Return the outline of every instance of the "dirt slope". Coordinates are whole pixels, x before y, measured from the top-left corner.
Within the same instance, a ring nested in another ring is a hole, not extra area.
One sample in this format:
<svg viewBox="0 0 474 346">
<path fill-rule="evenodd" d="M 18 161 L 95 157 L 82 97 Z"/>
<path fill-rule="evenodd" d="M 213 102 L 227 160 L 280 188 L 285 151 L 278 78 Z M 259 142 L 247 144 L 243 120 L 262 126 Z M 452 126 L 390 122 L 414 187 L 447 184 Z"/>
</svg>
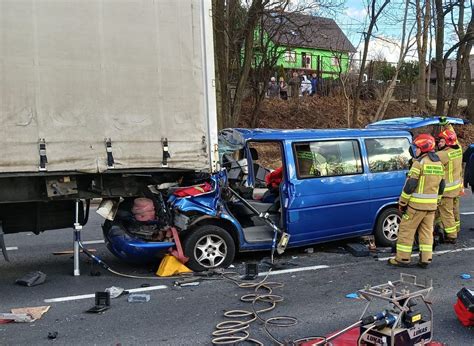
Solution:
<svg viewBox="0 0 474 346">
<path fill-rule="evenodd" d="M 343 98 L 337 97 L 307 97 L 299 99 L 297 103 L 292 100 L 264 100 L 260 113 L 257 127 L 266 128 L 279 128 L 286 129 L 295 128 L 299 129 L 304 128 L 342 128 L 347 127 L 347 119 L 345 102 Z M 406 102 L 391 102 L 386 113 L 385 119 L 417 115 L 421 114 L 413 103 Z M 372 121 L 380 102 L 376 101 L 361 101 L 361 121 L 364 126 Z M 457 134 L 464 146 L 469 144 L 474 143 L 474 126 L 469 125 L 465 126 L 457 126 L 456 129 Z M 244 102 L 242 110 L 242 115 L 239 127 L 249 127 L 253 103 L 249 100 Z"/>
</svg>

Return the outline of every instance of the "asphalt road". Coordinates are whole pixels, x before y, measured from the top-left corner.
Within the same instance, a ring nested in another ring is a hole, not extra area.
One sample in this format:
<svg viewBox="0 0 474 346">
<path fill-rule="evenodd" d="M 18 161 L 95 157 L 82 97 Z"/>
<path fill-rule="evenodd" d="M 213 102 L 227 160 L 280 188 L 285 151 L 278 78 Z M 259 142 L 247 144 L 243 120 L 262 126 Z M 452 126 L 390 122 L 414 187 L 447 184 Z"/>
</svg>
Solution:
<svg viewBox="0 0 474 346">
<path fill-rule="evenodd" d="M 202 281 L 198 287 L 175 287 L 172 280 L 131 279 L 117 276 L 91 265 L 87 258 L 82 258 L 80 277 L 72 277 L 73 261 L 70 255 L 52 255 L 55 251 L 72 250 L 72 230 L 48 231 L 39 236 L 29 233 L 6 235 L 7 246 L 13 248 L 10 252 L 11 264 L 0 259 L 0 312 L 8 312 L 13 308 L 49 305 L 50 309 L 41 319 L 31 323 L 0 324 L 0 345 L 77 344 L 117 345 L 134 344 L 186 345 L 191 344 L 210 344 L 212 332 L 218 322 L 224 321 L 223 312 L 230 309 L 251 309 L 250 305 L 239 300 L 240 296 L 252 290 L 237 287 L 233 282 L 224 279 Z M 357 258 L 344 251 L 342 242 L 316 246 L 313 253 L 307 253 L 302 249 L 288 250 L 278 261 L 284 271 L 277 272 L 268 279 L 282 283 L 283 287 L 274 289 L 274 293 L 285 297 L 274 310 L 262 316 L 266 317 L 288 315 L 298 319 L 297 325 L 285 328 L 271 328 L 271 332 L 280 340 L 288 341 L 311 335 L 323 335 L 347 326 L 359 318 L 365 305 L 363 299 L 346 299 L 346 294 L 355 292 L 368 284 L 375 285 L 398 279 L 401 272 L 417 275 L 419 279 L 433 278 L 434 339 L 452 345 L 474 345 L 474 329 L 462 327 L 455 317 L 453 310 L 457 292 L 464 286 L 474 288 L 474 280 L 464 280 L 459 276 L 463 273 L 474 275 L 473 255 L 474 245 L 474 231 L 469 230 L 474 224 L 474 199 L 469 195 L 462 202 L 462 231 L 458 245 L 442 245 L 436 249 L 440 254 L 435 256 L 431 268 L 426 270 L 417 268 L 401 269 L 388 267 L 383 259 L 390 254 L 379 253 L 378 258 L 370 257 Z M 111 308 L 102 314 L 88 314 L 84 312 L 94 305 L 94 298 L 76 299 L 78 295 L 92 294 L 111 286 L 118 286 L 127 289 L 142 289 L 143 284 L 151 285 L 146 293 L 152 298 L 148 303 L 128 303 L 126 296 L 112 300 Z M 83 232 L 83 240 L 94 242 L 87 247 L 97 250 L 97 254 L 118 271 L 131 274 L 153 276 L 152 268 L 134 268 L 119 262 L 110 254 L 101 240 L 100 218 L 94 214 Z M 47 281 L 42 285 L 28 288 L 13 284 L 16 279 L 35 269 L 48 274 Z M 231 270 L 243 273 L 243 261 L 261 261 L 268 253 L 239 255 Z M 272 344 L 260 323 L 253 323 L 249 333 L 267 345 Z M 59 332 L 56 340 L 47 340 L 48 332 Z M 101 276 L 90 276 L 91 271 L 100 272 Z M 58 298 L 73 299 L 66 301 L 54 301 Z"/>
</svg>

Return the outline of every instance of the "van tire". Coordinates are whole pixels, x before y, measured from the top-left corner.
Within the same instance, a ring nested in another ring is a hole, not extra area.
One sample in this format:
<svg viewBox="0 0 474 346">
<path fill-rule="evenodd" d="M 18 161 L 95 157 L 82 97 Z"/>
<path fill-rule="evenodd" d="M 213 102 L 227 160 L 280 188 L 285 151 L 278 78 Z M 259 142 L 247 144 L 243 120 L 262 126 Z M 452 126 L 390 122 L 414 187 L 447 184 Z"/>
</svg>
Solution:
<svg viewBox="0 0 474 346">
<path fill-rule="evenodd" d="M 184 253 L 190 259 L 185 265 L 194 271 L 201 271 L 213 269 L 220 267 L 227 268 L 234 260 L 236 248 L 235 243 L 231 235 L 224 229 L 215 225 L 201 225 L 189 231 L 183 240 Z"/>
<path fill-rule="evenodd" d="M 399 226 L 401 221 L 401 214 L 397 208 L 393 207 L 389 207 L 380 213 L 377 219 L 374 235 L 377 246 L 384 247 L 393 247 L 395 246 L 398 235 Z"/>
</svg>

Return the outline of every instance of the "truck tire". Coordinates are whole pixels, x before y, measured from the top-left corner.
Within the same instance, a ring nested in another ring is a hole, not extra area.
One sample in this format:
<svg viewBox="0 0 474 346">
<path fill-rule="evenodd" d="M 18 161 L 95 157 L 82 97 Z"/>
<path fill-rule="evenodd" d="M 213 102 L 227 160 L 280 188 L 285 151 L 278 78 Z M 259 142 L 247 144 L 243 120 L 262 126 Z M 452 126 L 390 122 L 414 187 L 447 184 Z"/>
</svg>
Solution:
<svg viewBox="0 0 474 346">
<path fill-rule="evenodd" d="M 232 236 L 225 230 L 219 226 L 211 225 L 203 225 L 197 227 L 189 232 L 183 240 L 184 253 L 190 259 L 185 265 L 194 271 L 202 271 L 222 267 L 228 267 L 234 259 L 236 247 Z"/>
<path fill-rule="evenodd" d="M 384 247 L 393 247 L 395 246 L 398 235 L 399 226 L 401 221 L 401 214 L 397 208 L 393 207 L 390 207 L 386 209 L 378 216 L 374 233 L 375 239 L 377 246 Z"/>
</svg>

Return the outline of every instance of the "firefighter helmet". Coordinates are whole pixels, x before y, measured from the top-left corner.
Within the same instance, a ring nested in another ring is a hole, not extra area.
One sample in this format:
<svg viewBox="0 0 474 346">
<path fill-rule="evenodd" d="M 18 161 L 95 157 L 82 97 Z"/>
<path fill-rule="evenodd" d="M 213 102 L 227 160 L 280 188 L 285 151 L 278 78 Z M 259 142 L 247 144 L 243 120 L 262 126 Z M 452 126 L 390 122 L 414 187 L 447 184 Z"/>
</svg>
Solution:
<svg viewBox="0 0 474 346">
<path fill-rule="evenodd" d="M 438 137 L 444 139 L 446 143 L 446 145 L 451 146 L 456 145 L 457 143 L 457 136 L 455 132 L 451 130 L 447 129 L 439 133 Z"/>
<path fill-rule="evenodd" d="M 421 135 L 417 136 L 413 142 L 416 147 L 420 149 L 422 153 L 425 153 L 433 151 L 435 147 L 435 141 L 434 137 L 428 134 L 419 134 Z"/>
</svg>

